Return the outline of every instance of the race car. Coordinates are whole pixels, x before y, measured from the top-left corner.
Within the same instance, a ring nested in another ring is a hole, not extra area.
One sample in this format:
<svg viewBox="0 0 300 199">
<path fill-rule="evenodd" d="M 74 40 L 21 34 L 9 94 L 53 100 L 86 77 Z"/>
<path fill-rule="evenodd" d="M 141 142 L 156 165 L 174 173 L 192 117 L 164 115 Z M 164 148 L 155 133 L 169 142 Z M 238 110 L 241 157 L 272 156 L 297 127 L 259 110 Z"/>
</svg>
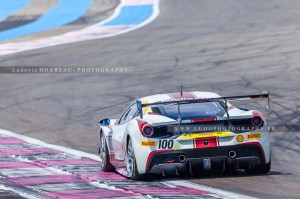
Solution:
<svg viewBox="0 0 300 199">
<path fill-rule="evenodd" d="M 220 171 L 241 169 L 247 173 L 264 174 L 270 172 L 271 162 L 271 156 L 267 123 L 261 112 L 233 106 L 231 101 L 263 98 L 269 109 L 269 92 L 265 91 L 261 94 L 223 97 L 215 93 L 198 91 L 192 92 L 181 92 L 175 93 L 159 94 L 141 98 L 132 103 L 121 115 L 119 119 L 111 119 L 105 118 L 99 121 L 100 127 L 100 144 L 99 149 L 101 170 L 106 172 L 115 170 L 121 174 L 134 180 L 142 179 L 147 173 L 167 175 L 193 174 L 203 171 L 211 170 Z"/>
</svg>

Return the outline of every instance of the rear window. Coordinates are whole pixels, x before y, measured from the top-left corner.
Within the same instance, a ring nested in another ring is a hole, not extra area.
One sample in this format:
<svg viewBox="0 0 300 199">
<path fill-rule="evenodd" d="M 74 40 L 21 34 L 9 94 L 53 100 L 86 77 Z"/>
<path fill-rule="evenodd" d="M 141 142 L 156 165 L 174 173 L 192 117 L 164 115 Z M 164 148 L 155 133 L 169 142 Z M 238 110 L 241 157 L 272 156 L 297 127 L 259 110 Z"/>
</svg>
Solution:
<svg viewBox="0 0 300 199">
<path fill-rule="evenodd" d="M 211 117 L 224 116 L 225 112 L 224 108 L 223 108 L 219 102 L 207 102 L 205 103 L 180 104 L 180 111 L 181 119 L 187 119 L 204 118 Z M 176 105 L 163 105 L 156 107 L 152 107 L 152 111 L 155 113 L 171 118 L 175 120 L 179 117 L 178 110 L 178 106 Z"/>
</svg>

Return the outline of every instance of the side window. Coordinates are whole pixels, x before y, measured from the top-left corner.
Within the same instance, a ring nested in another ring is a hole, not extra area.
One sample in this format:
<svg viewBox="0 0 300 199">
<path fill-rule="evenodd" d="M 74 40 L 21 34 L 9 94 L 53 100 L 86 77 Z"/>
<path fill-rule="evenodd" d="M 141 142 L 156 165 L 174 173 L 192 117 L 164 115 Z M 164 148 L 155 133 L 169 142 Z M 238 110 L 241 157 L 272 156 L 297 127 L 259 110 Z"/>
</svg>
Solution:
<svg viewBox="0 0 300 199">
<path fill-rule="evenodd" d="M 131 120 L 135 115 L 137 111 L 137 107 L 135 103 L 131 105 L 123 114 L 120 119 L 118 123 L 121 124 L 125 123 Z"/>
<path fill-rule="evenodd" d="M 128 115 L 127 116 L 128 121 L 135 117 L 136 112 L 138 111 L 136 103 L 135 105 L 134 103 L 131 107 L 131 109 Z"/>
<path fill-rule="evenodd" d="M 139 111 L 137 110 L 135 114 L 133 115 L 133 119 L 134 118 L 140 115 Z"/>
</svg>

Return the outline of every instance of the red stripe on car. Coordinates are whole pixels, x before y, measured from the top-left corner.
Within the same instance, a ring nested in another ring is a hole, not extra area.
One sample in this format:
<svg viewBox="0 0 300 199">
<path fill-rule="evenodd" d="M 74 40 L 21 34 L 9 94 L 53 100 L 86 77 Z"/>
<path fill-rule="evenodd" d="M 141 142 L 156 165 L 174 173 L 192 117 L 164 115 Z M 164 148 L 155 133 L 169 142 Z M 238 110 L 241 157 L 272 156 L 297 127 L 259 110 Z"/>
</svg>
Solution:
<svg viewBox="0 0 300 199">
<path fill-rule="evenodd" d="M 146 164 L 146 173 L 148 171 L 149 167 L 149 165 L 154 154 L 168 151 L 173 150 L 171 149 L 163 149 L 165 150 L 161 150 L 151 151 L 149 155 L 148 156 Z"/>
<path fill-rule="evenodd" d="M 218 119 L 216 118 L 195 118 L 197 119 L 192 119 L 191 122 L 194 123 L 209 122 L 215 121 Z"/>
<path fill-rule="evenodd" d="M 255 145 L 259 147 L 262 152 L 263 157 L 265 162 L 266 162 L 266 158 L 265 153 L 262 146 L 259 142 L 246 142 L 244 143 L 239 144 L 242 145 L 247 145 L 245 144 Z"/>
<path fill-rule="evenodd" d="M 179 92 L 175 93 L 171 93 L 167 94 L 173 99 L 176 99 L 189 98 L 193 99 L 196 98 L 195 95 L 194 95 L 190 92 L 184 92 L 180 93 L 182 92 Z"/>
<path fill-rule="evenodd" d="M 217 137 L 207 137 L 205 138 L 196 138 L 194 142 L 195 142 L 195 148 L 202 148 L 217 147 L 218 145 Z"/>
</svg>

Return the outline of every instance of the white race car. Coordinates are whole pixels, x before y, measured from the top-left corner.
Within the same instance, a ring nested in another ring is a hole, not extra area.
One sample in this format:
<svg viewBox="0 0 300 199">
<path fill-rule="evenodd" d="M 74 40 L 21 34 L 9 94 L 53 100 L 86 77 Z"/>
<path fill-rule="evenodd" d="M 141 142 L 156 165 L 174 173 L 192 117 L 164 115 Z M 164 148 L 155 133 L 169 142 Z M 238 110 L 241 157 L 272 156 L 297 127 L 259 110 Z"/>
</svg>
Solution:
<svg viewBox="0 0 300 199">
<path fill-rule="evenodd" d="M 105 118 L 99 121 L 100 127 L 100 144 L 99 151 L 101 162 L 100 166 L 102 171 L 111 171 L 115 170 L 125 176 L 135 180 L 141 179 L 144 174 L 150 173 L 166 175 L 171 174 L 179 175 L 188 172 L 192 175 L 200 171 L 213 169 L 219 171 L 238 169 L 243 169 L 248 173 L 264 174 L 270 172 L 271 156 L 267 123 L 259 111 L 234 107 L 230 102 L 237 100 L 243 100 L 263 98 L 269 108 L 269 92 L 255 95 L 221 97 L 217 93 L 195 91 L 197 92 L 184 92 L 154 95 L 142 98 L 131 104 L 118 119 L 111 119 Z"/>
</svg>

